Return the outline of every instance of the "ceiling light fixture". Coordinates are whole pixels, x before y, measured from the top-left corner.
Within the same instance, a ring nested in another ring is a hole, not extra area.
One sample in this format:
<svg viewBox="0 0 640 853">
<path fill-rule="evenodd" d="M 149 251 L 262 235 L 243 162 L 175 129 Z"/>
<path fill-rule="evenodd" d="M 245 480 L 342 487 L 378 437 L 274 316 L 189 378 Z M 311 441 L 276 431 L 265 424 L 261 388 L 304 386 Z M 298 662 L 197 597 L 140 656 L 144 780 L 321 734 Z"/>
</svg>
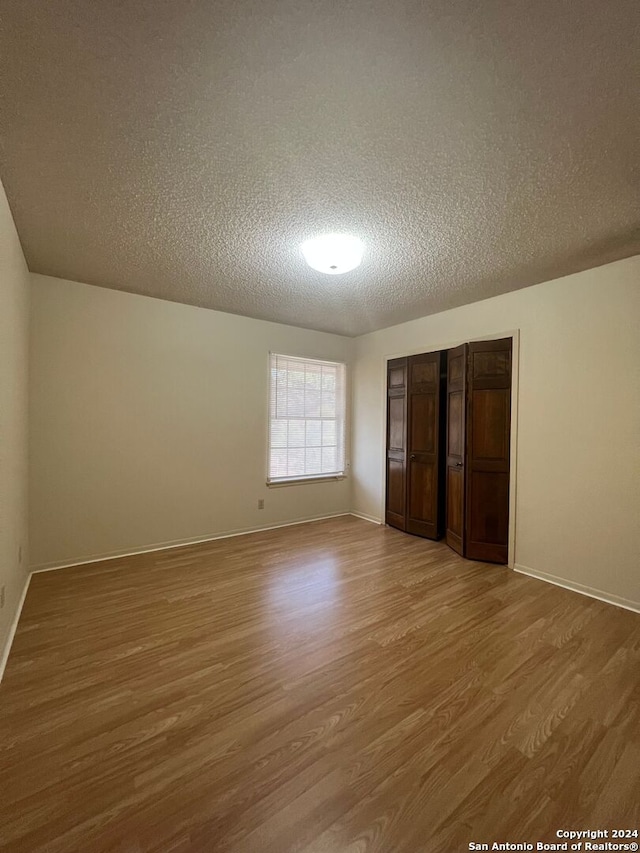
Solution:
<svg viewBox="0 0 640 853">
<path fill-rule="evenodd" d="M 359 238 L 344 234 L 325 234 L 304 242 L 301 247 L 302 254 L 310 267 L 321 272 L 331 275 L 341 274 L 349 271 L 360 265 L 364 250 L 364 244 Z"/>
</svg>

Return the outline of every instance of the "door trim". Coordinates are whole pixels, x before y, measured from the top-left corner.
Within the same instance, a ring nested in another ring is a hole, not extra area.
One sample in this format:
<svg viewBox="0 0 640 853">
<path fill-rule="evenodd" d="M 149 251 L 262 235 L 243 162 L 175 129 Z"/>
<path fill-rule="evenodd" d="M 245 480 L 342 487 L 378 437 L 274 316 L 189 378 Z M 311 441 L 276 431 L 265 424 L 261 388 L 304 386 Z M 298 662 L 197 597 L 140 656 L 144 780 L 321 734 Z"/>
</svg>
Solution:
<svg viewBox="0 0 640 853">
<path fill-rule="evenodd" d="M 424 344 L 406 351 L 386 354 L 382 357 L 382 390 L 381 411 L 386 412 L 386 402 L 387 388 L 386 384 L 387 364 L 389 360 L 430 352 L 452 349 L 466 343 L 492 340 L 511 337 L 512 341 L 511 421 L 510 449 L 509 496 L 509 522 L 508 567 L 514 570 L 515 564 L 516 530 L 517 468 L 518 410 L 520 336 L 520 329 L 497 331 L 490 334 L 430 345 Z M 380 518 L 385 519 L 386 489 L 386 422 L 382 431 L 382 444 L 379 455 L 382 488 Z"/>
</svg>

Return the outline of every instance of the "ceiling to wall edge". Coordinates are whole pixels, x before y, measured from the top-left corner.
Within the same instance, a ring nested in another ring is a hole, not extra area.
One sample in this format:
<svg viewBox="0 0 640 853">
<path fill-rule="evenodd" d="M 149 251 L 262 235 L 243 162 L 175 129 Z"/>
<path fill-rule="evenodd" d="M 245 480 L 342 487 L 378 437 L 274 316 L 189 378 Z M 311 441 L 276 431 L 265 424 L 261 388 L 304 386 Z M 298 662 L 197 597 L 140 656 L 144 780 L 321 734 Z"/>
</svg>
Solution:
<svg viewBox="0 0 640 853">
<path fill-rule="evenodd" d="M 222 310 L 161 296 L 150 295 L 133 290 L 116 288 L 105 285 L 65 278 L 35 271 L 29 270 L 30 275 L 69 283 L 147 299 L 152 299 L 176 305 L 233 316 L 284 327 L 331 335 L 350 340 L 356 340 L 430 317 L 439 316 L 468 306 L 503 298 L 513 294 L 554 283 L 597 269 L 627 262 L 635 258 L 640 258 L 640 254 L 635 253 L 615 260 L 578 270 L 559 277 L 534 283 L 498 294 L 469 301 L 442 310 L 420 315 L 407 320 L 378 328 L 359 334 L 346 334 L 312 326 L 281 322 L 257 316 Z M 473 338 L 473 340 L 491 339 L 494 335 L 482 338 Z M 415 352 L 424 352 L 424 348 Z M 409 353 L 399 353 L 404 355 Z"/>
</svg>

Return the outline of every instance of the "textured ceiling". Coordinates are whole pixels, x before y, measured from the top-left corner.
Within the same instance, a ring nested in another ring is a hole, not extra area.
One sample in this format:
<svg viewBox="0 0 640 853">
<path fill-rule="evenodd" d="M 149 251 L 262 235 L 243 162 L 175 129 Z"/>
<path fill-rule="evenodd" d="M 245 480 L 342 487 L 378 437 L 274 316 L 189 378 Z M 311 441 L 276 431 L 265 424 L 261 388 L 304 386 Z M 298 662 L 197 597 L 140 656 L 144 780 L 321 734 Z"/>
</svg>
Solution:
<svg viewBox="0 0 640 853">
<path fill-rule="evenodd" d="M 31 271 L 252 316 L 352 335 L 449 308 L 640 252 L 640 2 L 634 0 L 181 0 L 1 0 L 0 170 Z M 301 241 L 323 231 L 348 231 L 362 238 L 368 248 L 361 268 L 341 276 L 325 276 L 307 268 L 298 250 Z"/>
</svg>

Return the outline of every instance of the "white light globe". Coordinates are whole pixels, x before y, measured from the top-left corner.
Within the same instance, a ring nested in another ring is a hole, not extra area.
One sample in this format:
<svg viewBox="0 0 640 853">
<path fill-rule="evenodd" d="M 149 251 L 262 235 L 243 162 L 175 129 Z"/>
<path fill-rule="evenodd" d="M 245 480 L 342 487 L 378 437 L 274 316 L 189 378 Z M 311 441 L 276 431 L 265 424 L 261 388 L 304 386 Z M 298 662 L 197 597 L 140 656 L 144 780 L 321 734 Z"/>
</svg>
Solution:
<svg viewBox="0 0 640 853">
<path fill-rule="evenodd" d="M 344 234 L 326 234 L 303 242 L 301 248 L 302 254 L 310 267 L 321 272 L 331 275 L 338 275 L 349 271 L 360 265 L 364 250 L 364 244 L 359 238 Z"/>
</svg>

